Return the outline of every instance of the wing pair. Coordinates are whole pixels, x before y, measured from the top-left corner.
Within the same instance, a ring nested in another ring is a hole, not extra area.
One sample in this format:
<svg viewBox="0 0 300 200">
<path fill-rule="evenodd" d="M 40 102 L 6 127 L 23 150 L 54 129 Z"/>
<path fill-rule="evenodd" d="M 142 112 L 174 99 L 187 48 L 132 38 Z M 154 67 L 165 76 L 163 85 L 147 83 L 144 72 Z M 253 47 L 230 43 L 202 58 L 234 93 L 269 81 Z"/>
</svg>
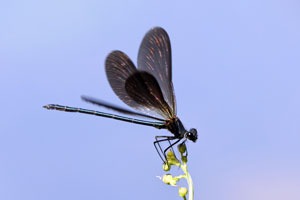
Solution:
<svg viewBox="0 0 300 200">
<path fill-rule="evenodd" d="M 108 56 L 105 63 L 105 68 L 108 80 L 113 90 L 122 101 L 131 107 L 138 110 L 147 115 L 154 117 L 160 116 L 166 119 L 170 119 L 176 115 L 176 107 L 172 81 L 171 54 L 171 47 L 169 37 L 166 31 L 159 27 L 157 27 L 150 30 L 144 37 L 139 49 L 138 58 L 138 69 L 126 54 L 120 51 L 113 51 Z"/>
</svg>

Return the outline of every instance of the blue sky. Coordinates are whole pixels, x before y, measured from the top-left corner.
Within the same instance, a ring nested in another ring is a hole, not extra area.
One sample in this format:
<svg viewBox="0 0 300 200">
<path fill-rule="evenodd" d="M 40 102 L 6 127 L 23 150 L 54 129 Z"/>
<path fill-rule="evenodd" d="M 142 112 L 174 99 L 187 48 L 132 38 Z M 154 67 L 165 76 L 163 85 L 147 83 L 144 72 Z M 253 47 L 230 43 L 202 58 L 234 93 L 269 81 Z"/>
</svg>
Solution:
<svg viewBox="0 0 300 200">
<path fill-rule="evenodd" d="M 275 0 L 257 1 L 171 1 L 36 1 L 1 1 L 0 12 L 0 102 L 2 106 L 0 118 L 0 199 L 10 200 L 91 199 L 179 199 L 176 189 L 164 185 L 155 176 L 163 174 L 160 161 L 152 144 L 155 135 L 167 135 L 166 131 L 90 116 L 44 110 L 42 105 L 53 103 L 106 111 L 81 101 L 80 95 L 89 95 L 126 107 L 115 95 L 108 84 L 104 70 L 104 61 L 109 52 L 118 49 L 127 53 L 135 63 L 139 46 L 144 34 L 153 26 L 162 26 L 168 31 L 172 43 L 173 76 L 179 116 L 187 129 L 194 127 L 198 129 L 199 137 L 197 143 L 188 142 L 190 171 L 193 177 L 195 186 L 195 199 L 208 200 L 279 200 L 284 199 L 295 200 L 300 198 L 300 92 L 299 88 L 300 82 L 300 26 L 299 1 L 284 1 Z"/>
</svg>

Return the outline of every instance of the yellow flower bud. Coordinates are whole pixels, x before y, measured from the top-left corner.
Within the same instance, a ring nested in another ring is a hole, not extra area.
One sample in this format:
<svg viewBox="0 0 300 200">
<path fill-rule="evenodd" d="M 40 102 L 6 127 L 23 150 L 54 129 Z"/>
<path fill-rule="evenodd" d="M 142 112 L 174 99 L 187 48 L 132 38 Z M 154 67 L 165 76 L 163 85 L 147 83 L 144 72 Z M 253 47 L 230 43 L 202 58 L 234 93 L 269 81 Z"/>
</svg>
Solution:
<svg viewBox="0 0 300 200">
<path fill-rule="evenodd" d="M 188 192 L 187 188 L 183 187 L 180 187 L 178 191 L 179 192 L 179 196 L 183 197 L 186 196 L 186 195 Z"/>
</svg>

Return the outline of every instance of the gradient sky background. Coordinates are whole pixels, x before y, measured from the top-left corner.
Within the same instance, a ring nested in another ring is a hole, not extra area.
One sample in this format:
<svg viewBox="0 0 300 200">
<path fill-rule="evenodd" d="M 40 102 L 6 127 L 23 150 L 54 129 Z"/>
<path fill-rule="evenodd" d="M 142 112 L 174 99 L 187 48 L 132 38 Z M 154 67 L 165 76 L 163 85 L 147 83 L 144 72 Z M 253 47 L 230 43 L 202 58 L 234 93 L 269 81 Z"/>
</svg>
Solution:
<svg viewBox="0 0 300 200">
<path fill-rule="evenodd" d="M 176 188 L 164 185 L 156 176 L 164 174 L 161 168 L 161 163 L 152 144 L 155 135 L 164 135 L 168 132 L 98 117 L 44 110 L 42 106 L 49 103 L 55 103 L 107 111 L 81 101 L 80 96 L 84 94 L 99 98 L 126 107 L 111 90 L 104 71 L 104 61 L 109 52 L 116 49 L 126 52 L 135 63 L 139 46 L 144 34 L 154 26 L 163 26 L 170 35 L 173 54 L 173 80 L 177 100 L 178 114 L 187 129 L 194 127 L 198 129 L 199 139 L 196 143 L 188 142 L 189 166 L 195 185 L 195 199 L 204 200 L 300 200 L 300 55 L 300 2 L 295 0 L 193 1 L 96 1 L 30 1 L 0 1 L 0 87 L 1 91 L 0 140 L 0 199 L 4 200 L 127 199 L 179 199 Z M 175 168 L 174 173 L 181 172 Z"/>
</svg>

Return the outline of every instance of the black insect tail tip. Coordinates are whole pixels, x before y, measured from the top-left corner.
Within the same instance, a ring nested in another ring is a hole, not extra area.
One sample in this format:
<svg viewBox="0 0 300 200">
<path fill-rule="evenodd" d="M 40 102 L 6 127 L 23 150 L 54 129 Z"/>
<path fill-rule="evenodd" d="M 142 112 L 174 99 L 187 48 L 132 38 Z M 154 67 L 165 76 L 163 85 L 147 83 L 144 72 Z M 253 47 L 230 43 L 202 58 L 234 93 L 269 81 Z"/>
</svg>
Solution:
<svg viewBox="0 0 300 200">
<path fill-rule="evenodd" d="M 85 95 L 81 95 L 81 99 L 84 101 L 89 102 L 89 98 L 86 96 Z"/>
<path fill-rule="evenodd" d="M 48 109 L 50 109 L 50 106 L 48 105 L 44 105 L 43 108 Z"/>
</svg>

